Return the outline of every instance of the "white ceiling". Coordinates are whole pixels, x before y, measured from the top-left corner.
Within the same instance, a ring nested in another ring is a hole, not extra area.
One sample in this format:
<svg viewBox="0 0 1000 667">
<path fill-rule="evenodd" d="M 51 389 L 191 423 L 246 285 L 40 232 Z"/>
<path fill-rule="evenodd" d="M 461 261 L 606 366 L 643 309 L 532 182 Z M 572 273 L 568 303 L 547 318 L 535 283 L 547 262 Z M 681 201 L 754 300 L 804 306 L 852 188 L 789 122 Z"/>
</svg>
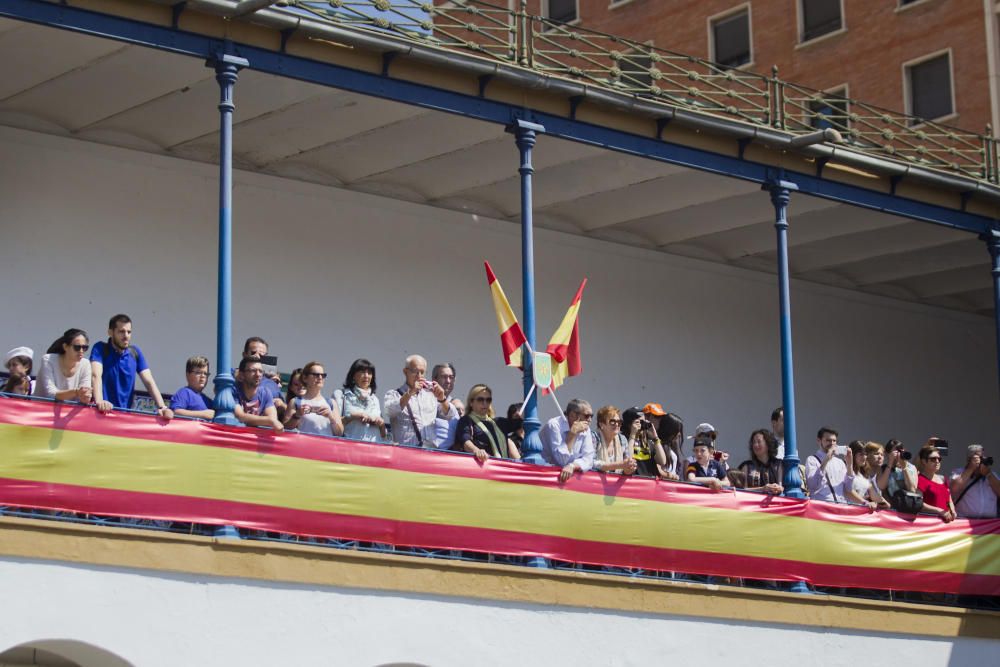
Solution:
<svg viewBox="0 0 1000 667">
<path fill-rule="evenodd" d="M 245 70 L 236 88 L 235 163 L 241 168 L 383 195 L 517 222 L 519 214 L 517 156 L 512 140 L 500 126 Z M 218 89 L 213 74 L 201 61 L 50 28 L 0 19 L 0 123 L 210 163 L 218 158 Z M 773 211 L 768 197 L 754 184 L 543 136 L 534 152 L 536 224 L 569 232 L 762 271 L 774 271 Z M 993 297 L 985 244 L 966 233 L 797 194 L 790 205 L 790 261 L 793 277 L 982 314 L 992 314 Z"/>
</svg>

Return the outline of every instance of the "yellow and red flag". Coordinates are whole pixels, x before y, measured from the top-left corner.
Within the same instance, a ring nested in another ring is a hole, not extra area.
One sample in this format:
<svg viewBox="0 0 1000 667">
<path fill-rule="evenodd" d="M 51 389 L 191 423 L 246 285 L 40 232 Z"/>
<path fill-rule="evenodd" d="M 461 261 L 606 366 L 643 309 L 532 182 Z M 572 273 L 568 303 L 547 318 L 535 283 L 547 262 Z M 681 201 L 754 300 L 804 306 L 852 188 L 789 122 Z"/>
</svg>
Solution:
<svg viewBox="0 0 1000 667">
<path fill-rule="evenodd" d="M 582 363 L 580 355 L 579 328 L 579 313 L 583 291 L 587 281 L 586 277 L 582 282 L 562 322 L 550 340 L 545 352 L 552 356 L 552 389 L 559 387 L 567 377 L 579 375 L 582 371 Z"/>
<path fill-rule="evenodd" d="M 526 341 L 524 334 L 496 277 L 488 262 L 484 262 L 494 308 L 498 324 L 503 355 L 507 366 L 522 367 L 522 356 L 521 347 Z"/>
</svg>

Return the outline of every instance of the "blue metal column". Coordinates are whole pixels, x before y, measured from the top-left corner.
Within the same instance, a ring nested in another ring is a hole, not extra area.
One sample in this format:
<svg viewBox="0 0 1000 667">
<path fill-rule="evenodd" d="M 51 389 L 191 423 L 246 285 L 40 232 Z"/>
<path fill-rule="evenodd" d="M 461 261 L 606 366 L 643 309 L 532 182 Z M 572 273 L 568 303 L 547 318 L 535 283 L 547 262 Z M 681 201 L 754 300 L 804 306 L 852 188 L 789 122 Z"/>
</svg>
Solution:
<svg viewBox="0 0 1000 667">
<path fill-rule="evenodd" d="M 530 347 L 536 350 L 533 241 L 532 162 L 532 151 L 536 141 L 536 134 L 544 131 L 544 126 L 517 119 L 508 129 L 515 137 L 515 143 L 520 152 L 522 249 L 523 331 Z M 541 425 L 538 415 L 537 402 L 538 392 L 534 391 L 524 406 L 524 428 L 525 434 L 522 449 L 522 459 L 529 462 L 544 463 L 541 455 L 542 449 L 539 433 Z M 531 355 L 526 353 L 523 357 L 523 388 L 526 398 L 533 385 L 532 362 Z"/>
<path fill-rule="evenodd" d="M 786 496 L 798 498 L 804 497 L 801 487 L 801 477 L 798 466 L 800 462 L 796 438 L 796 421 L 790 304 L 787 235 L 788 230 L 787 209 L 790 200 L 791 192 L 799 190 L 796 184 L 788 181 L 776 180 L 765 184 L 762 188 L 770 192 L 771 200 L 775 210 L 775 225 L 777 237 L 778 278 L 779 286 L 779 309 L 782 379 L 782 398 L 785 420 L 785 442 L 784 475 L 783 484 Z"/>
<path fill-rule="evenodd" d="M 1000 382 L 1000 229 L 995 229 L 981 237 L 987 242 L 987 247 L 991 257 L 991 269 L 994 291 L 994 302 L 997 345 L 998 377 L 998 382 Z"/>
<path fill-rule="evenodd" d="M 216 375 L 214 379 L 216 423 L 238 424 L 233 412 L 234 406 L 229 390 L 235 383 L 231 370 L 232 310 L 231 303 L 232 281 L 232 119 L 235 106 L 233 102 L 233 91 L 240 69 L 248 66 L 248 60 L 227 54 L 220 54 L 205 64 L 214 68 L 220 89 L 220 102 L 218 106 L 221 118 L 220 135 L 219 241 L 218 250 L 217 343 Z"/>
</svg>

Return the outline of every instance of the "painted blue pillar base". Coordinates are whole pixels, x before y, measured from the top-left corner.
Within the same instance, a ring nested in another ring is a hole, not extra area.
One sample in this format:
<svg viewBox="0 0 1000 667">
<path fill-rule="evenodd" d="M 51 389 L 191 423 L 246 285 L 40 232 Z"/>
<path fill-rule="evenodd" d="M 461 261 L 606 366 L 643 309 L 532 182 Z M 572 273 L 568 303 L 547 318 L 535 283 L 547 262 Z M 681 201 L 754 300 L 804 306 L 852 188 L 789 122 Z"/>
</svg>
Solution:
<svg viewBox="0 0 1000 667">
<path fill-rule="evenodd" d="M 213 533 L 213 537 L 223 539 L 242 539 L 236 527 L 229 525 L 216 527 Z"/>
<path fill-rule="evenodd" d="M 548 559 L 538 556 L 533 557 L 525 557 L 524 566 L 540 569 L 550 569 L 550 564 Z"/>
<path fill-rule="evenodd" d="M 789 583 L 788 591 L 790 592 L 804 594 L 815 594 L 815 591 L 809 588 L 809 586 L 805 582 L 799 581 Z"/>
<path fill-rule="evenodd" d="M 232 388 L 235 387 L 235 380 L 228 370 L 218 373 L 214 379 L 214 385 L 215 397 L 213 406 L 215 411 L 213 422 L 223 424 L 237 426 L 241 424 L 234 414 L 235 403 L 232 394 Z"/>
</svg>

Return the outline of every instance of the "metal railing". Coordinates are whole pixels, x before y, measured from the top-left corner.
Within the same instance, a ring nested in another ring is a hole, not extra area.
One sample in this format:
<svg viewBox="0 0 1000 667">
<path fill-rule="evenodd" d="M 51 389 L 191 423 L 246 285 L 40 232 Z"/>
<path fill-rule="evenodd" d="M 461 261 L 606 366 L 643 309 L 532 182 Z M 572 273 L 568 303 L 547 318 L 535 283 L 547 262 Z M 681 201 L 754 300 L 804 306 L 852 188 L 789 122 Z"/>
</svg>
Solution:
<svg viewBox="0 0 1000 667">
<path fill-rule="evenodd" d="M 851 150 L 994 183 L 998 182 L 998 146 L 990 128 L 979 134 L 782 80 L 774 68 L 770 76 L 727 67 L 693 56 L 682 54 L 530 13 L 528 0 L 517 0 L 517 10 L 478 0 L 288 0 L 271 8 L 338 26 L 377 31 L 422 44 L 461 51 L 547 75 L 564 78 L 673 107 L 702 112 L 794 134 L 804 134 L 828 127 L 838 130 Z"/>
</svg>

